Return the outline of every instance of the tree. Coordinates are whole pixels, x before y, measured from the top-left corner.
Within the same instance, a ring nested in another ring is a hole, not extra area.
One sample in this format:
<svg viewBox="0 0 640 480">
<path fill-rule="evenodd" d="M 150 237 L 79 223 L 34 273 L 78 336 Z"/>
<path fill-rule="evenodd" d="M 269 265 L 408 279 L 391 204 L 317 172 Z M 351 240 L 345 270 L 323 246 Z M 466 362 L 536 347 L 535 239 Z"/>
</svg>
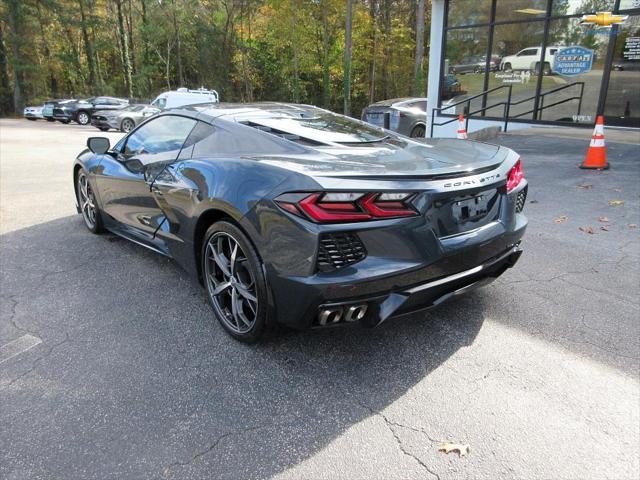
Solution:
<svg viewBox="0 0 640 480">
<path fill-rule="evenodd" d="M 24 92 L 24 80 L 25 60 L 22 54 L 22 48 L 24 40 L 24 18 L 26 14 L 24 4 L 19 0 L 7 0 L 6 5 L 8 22 L 10 29 L 9 42 L 11 47 L 12 55 L 13 85 L 13 112 L 21 112 L 24 107 L 23 90 Z"/>
<path fill-rule="evenodd" d="M 424 57 L 424 37 L 425 15 L 425 0 L 418 0 L 416 12 L 416 39 L 414 71 L 413 88 L 413 96 L 422 96 L 424 89 L 423 61 Z"/>
<path fill-rule="evenodd" d="M 345 41 L 344 64 L 344 115 L 351 115 L 351 71 L 352 37 L 352 24 L 353 0 L 347 0 L 346 22 L 345 27 Z"/>
<path fill-rule="evenodd" d="M 117 11 L 118 33 L 121 51 L 122 64 L 124 72 L 124 77 L 126 93 L 129 98 L 133 97 L 132 72 L 131 61 L 129 51 L 128 39 L 124 24 L 124 18 L 122 6 L 122 0 L 115 0 Z"/>
<path fill-rule="evenodd" d="M 89 88 L 93 91 L 90 93 L 96 93 L 92 90 L 97 86 L 95 67 L 95 59 L 93 51 L 93 45 L 89 37 L 86 17 L 85 15 L 84 0 L 78 0 L 79 9 L 81 18 L 81 26 L 86 58 L 89 71 Z"/>
</svg>

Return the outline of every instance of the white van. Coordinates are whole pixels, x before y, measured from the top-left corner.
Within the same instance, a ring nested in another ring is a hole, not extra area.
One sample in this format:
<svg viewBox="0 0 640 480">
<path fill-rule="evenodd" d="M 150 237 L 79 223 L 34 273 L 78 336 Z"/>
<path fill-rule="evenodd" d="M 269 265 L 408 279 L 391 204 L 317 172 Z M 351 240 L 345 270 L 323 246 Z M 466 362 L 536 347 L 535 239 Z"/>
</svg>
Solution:
<svg viewBox="0 0 640 480">
<path fill-rule="evenodd" d="M 165 92 L 157 96 L 151 105 L 162 110 L 172 108 L 188 105 L 203 103 L 219 103 L 219 97 L 217 91 L 202 89 L 192 90 L 185 88 L 176 89 L 178 90 Z"/>
</svg>

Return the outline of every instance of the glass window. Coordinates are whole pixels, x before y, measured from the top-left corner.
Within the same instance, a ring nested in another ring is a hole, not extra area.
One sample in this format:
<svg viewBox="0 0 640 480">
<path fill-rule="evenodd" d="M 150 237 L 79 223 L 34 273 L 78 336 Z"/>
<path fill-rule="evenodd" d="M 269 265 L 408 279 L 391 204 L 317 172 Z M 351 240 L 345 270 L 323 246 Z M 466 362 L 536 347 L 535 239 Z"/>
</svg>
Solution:
<svg viewBox="0 0 640 480">
<path fill-rule="evenodd" d="M 609 35 L 599 33 L 591 27 L 581 25 L 581 18 L 565 18 L 551 21 L 549 25 L 548 45 L 543 68 L 544 75 L 539 106 L 538 120 L 545 120 L 584 123 L 594 123 L 607 52 Z"/>
<path fill-rule="evenodd" d="M 166 97 L 162 97 L 157 99 L 151 104 L 154 106 L 161 109 L 164 109 L 166 105 L 167 100 Z"/>
<path fill-rule="evenodd" d="M 122 152 L 125 156 L 129 156 L 145 154 L 155 154 L 176 151 L 176 157 L 187 137 L 195 125 L 196 121 L 192 119 L 179 116 L 172 115 L 159 117 L 146 123 L 132 133 L 127 139 Z"/>
<path fill-rule="evenodd" d="M 489 23 L 492 0 L 450 0 L 448 10 L 448 26 L 452 26 L 469 25 Z"/>
<path fill-rule="evenodd" d="M 496 9 L 496 21 L 527 20 L 546 16 L 547 0 L 497 0 Z"/>
<path fill-rule="evenodd" d="M 615 47 L 605 106 L 606 124 L 640 128 L 640 15 L 631 15 L 623 25 L 619 27 Z"/>
<path fill-rule="evenodd" d="M 506 101 L 508 94 L 508 87 L 511 86 L 512 96 L 510 108 L 510 118 L 532 119 L 536 86 L 536 72 L 540 67 L 541 46 L 544 34 L 544 22 L 539 20 L 534 22 L 498 25 L 495 26 L 491 60 L 499 67 L 489 74 L 489 88 L 504 87 L 490 94 L 487 99 L 487 106 Z M 486 112 L 486 116 L 502 116 L 504 112 L 504 105 L 498 105 Z M 545 78 L 544 82 L 553 84 L 552 80 Z"/>
<path fill-rule="evenodd" d="M 489 27 L 475 27 L 471 28 L 449 30 L 447 33 L 444 77 L 442 84 L 442 98 L 451 98 L 458 95 L 460 100 L 466 97 L 462 95 L 473 96 L 484 91 L 484 73 L 486 66 L 487 43 Z M 476 109 L 475 103 L 481 104 L 481 99 L 475 99 L 471 106 L 471 113 Z M 495 61 L 490 69 L 498 68 Z M 460 113 L 458 112 L 444 112 L 448 113 Z"/>
<path fill-rule="evenodd" d="M 582 0 L 578 1 L 574 0 L 554 0 L 552 8 L 552 14 L 555 16 L 585 14 L 594 13 L 598 11 L 610 12 L 613 9 L 615 1 L 613 0 Z M 622 1 L 623 4 L 625 0 Z"/>
<path fill-rule="evenodd" d="M 426 112 L 426 104 L 427 104 L 426 100 L 420 100 L 422 101 L 411 102 L 406 105 L 409 107 L 418 109 L 424 112 Z"/>
<path fill-rule="evenodd" d="M 640 0 L 620 0 L 619 10 L 628 9 L 635 9 L 640 8 Z"/>
</svg>

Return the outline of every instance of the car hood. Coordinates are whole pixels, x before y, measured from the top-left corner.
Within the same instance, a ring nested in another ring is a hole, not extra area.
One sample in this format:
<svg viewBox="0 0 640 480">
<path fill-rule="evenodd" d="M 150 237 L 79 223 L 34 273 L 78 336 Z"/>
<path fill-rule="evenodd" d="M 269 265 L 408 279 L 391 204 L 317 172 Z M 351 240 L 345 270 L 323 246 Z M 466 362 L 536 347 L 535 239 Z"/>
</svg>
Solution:
<svg viewBox="0 0 640 480">
<path fill-rule="evenodd" d="M 507 156 L 509 149 L 484 143 L 465 140 L 447 139 L 429 139 L 428 142 L 410 142 L 405 148 L 391 145 L 381 147 L 323 148 L 316 148 L 317 153 L 311 153 L 307 155 L 277 156 L 252 156 L 253 159 L 296 172 L 312 176 L 383 179 L 392 178 L 429 178 L 462 174 L 491 169 L 499 165 Z"/>
</svg>

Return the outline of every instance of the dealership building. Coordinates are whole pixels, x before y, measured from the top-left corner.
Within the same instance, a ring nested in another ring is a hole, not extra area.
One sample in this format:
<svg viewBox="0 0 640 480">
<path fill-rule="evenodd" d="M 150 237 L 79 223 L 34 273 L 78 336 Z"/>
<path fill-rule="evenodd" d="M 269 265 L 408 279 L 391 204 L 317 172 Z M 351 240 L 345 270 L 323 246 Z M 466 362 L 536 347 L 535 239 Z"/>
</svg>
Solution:
<svg viewBox="0 0 640 480">
<path fill-rule="evenodd" d="M 430 48 L 427 95 L 427 136 L 451 136 L 457 127 L 456 115 L 464 112 L 469 119 L 468 128 L 471 132 L 491 125 L 512 130 L 534 125 L 593 126 L 597 115 L 604 115 L 606 126 L 640 128 L 640 0 L 432 0 Z"/>
</svg>

